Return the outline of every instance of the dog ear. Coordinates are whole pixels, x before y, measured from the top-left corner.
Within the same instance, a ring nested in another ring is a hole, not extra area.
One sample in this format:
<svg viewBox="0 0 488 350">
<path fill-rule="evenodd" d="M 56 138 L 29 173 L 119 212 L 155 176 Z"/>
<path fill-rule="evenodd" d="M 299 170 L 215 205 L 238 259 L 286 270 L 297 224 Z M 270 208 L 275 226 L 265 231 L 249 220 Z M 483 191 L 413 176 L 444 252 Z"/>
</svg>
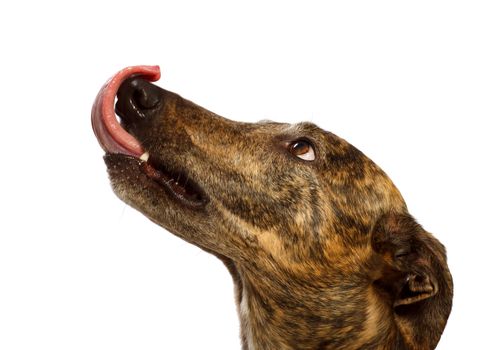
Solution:
<svg viewBox="0 0 488 350">
<path fill-rule="evenodd" d="M 410 345 L 410 349 L 434 349 L 440 338 L 445 326 L 451 310 L 453 294 L 453 283 L 447 264 L 447 260 L 444 247 L 439 241 L 426 231 L 408 214 L 391 213 L 380 217 L 372 229 L 371 238 L 374 265 L 372 278 L 380 299 L 392 307 L 392 314 L 397 325 L 402 341 Z"/>
<path fill-rule="evenodd" d="M 433 237 L 428 233 L 408 214 L 389 213 L 379 218 L 372 231 L 371 242 L 372 247 L 380 262 L 379 277 L 374 283 L 389 294 L 394 308 L 404 305 L 411 305 L 435 296 L 439 290 L 438 269 L 439 261 L 445 262 L 445 255 L 443 246 Z"/>
</svg>

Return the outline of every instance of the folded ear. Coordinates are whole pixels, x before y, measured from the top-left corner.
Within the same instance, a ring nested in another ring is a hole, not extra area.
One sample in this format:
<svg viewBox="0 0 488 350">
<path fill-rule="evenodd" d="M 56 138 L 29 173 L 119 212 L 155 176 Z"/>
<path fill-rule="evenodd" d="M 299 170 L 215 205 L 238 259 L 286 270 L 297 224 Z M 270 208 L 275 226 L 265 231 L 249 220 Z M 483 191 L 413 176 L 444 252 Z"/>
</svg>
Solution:
<svg viewBox="0 0 488 350">
<path fill-rule="evenodd" d="M 436 266 L 439 260 L 445 261 L 445 258 L 442 245 L 429 234 L 408 214 L 390 213 L 379 218 L 372 232 L 371 244 L 374 251 L 379 255 L 381 262 L 380 274 L 376 284 L 386 290 L 391 297 L 394 307 L 413 304 L 432 297 L 438 293 L 439 285 Z"/>
<path fill-rule="evenodd" d="M 389 213 L 383 216 L 376 222 L 372 231 L 371 238 L 374 266 L 373 278 L 380 300 L 392 307 L 392 314 L 402 340 L 405 344 L 409 344 L 408 349 L 434 349 L 440 338 L 445 326 L 451 310 L 453 293 L 452 279 L 449 271 L 444 247 L 439 241 L 426 231 L 408 214 Z"/>
</svg>

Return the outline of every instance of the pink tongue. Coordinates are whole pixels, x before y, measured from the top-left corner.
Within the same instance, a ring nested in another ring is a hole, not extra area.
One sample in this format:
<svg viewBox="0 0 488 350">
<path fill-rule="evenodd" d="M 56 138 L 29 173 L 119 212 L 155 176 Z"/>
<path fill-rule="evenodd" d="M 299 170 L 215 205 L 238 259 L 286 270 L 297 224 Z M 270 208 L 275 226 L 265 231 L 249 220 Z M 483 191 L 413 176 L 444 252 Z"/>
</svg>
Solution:
<svg viewBox="0 0 488 350">
<path fill-rule="evenodd" d="M 138 157 L 142 155 L 144 151 L 141 145 L 133 136 L 128 133 L 121 127 L 116 118 L 114 108 L 115 97 L 120 86 L 126 79 L 132 76 L 141 76 L 150 81 L 157 81 L 160 77 L 160 70 L 159 66 L 135 66 L 128 67 L 120 71 L 107 81 L 98 94 L 93 104 L 91 116 L 93 130 L 102 148 L 109 153 L 121 153 Z"/>
</svg>

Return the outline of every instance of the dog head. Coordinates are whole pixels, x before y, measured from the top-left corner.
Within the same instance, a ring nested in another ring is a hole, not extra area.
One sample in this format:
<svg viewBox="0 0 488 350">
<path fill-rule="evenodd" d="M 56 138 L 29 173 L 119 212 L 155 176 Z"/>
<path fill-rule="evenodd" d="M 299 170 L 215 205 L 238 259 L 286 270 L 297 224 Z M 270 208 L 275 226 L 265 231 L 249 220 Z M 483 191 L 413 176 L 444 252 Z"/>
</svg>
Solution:
<svg viewBox="0 0 488 350">
<path fill-rule="evenodd" d="M 105 159 L 114 191 L 124 201 L 172 233 L 222 259 L 230 269 L 238 286 L 238 302 L 242 301 L 243 293 L 253 294 L 272 311 L 265 322 L 272 324 L 297 319 L 300 313 L 314 314 L 321 319 L 312 326 L 296 322 L 297 333 L 303 334 L 302 345 L 313 327 L 316 334 L 334 334 L 334 341 L 328 340 L 327 345 L 336 348 L 342 344 L 371 344 L 388 341 L 407 344 L 436 344 L 449 314 L 452 295 L 452 284 L 448 270 L 443 246 L 409 216 L 403 197 L 384 172 L 361 152 L 341 138 L 310 123 L 292 125 L 272 122 L 242 123 L 223 118 L 175 94 L 147 82 L 158 78 L 158 71 L 150 67 L 134 67 L 117 74 L 99 94 L 93 110 L 93 125 L 102 146 L 107 152 Z M 120 126 L 112 112 L 115 92 L 118 98 L 115 109 L 120 118 Z M 319 314 L 316 303 L 324 304 L 330 315 Z M 292 310 L 292 316 L 276 312 L 280 306 Z M 390 328 L 399 329 L 401 336 L 396 338 Z M 421 327 L 429 327 L 428 335 Z"/>
</svg>

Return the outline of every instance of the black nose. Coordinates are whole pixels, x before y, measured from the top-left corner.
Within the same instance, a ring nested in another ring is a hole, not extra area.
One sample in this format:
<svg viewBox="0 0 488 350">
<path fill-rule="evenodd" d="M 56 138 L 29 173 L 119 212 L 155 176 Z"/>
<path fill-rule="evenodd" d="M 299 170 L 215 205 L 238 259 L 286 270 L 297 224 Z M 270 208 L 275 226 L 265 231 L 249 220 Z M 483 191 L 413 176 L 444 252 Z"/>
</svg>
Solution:
<svg viewBox="0 0 488 350">
<path fill-rule="evenodd" d="M 163 92 L 164 90 L 157 86 L 140 77 L 134 77 L 128 79 L 122 83 L 117 93 L 118 100 L 115 106 L 115 111 L 121 118 L 123 122 L 128 124 L 137 122 L 151 117 L 154 111 L 158 110 L 162 103 Z"/>
</svg>

